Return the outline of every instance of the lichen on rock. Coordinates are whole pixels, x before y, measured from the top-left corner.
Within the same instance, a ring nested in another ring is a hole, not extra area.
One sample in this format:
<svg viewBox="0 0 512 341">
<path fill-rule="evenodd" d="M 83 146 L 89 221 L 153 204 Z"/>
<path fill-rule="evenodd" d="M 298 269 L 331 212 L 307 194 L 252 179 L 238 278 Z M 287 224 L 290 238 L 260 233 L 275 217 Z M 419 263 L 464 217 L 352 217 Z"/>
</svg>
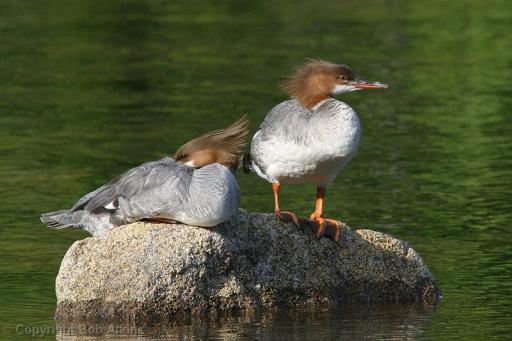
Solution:
<svg viewBox="0 0 512 341">
<path fill-rule="evenodd" d="M 104 319 L 143 319 L 192 312 L 289 306 L 303 307 L 318 306 L 332 306 L 345 302 L 432 302 L 440 298 L 440 292 L 432 275 L 418 254 L 406 243 L 386 234 L 369 230 L 353 230 L 344 225 L 340 241 L 335 242 L 326 238 L 317 239 L 309 230 L 295 227 L 292 223 L 283 223 L 272 214 L 250 214 L 241 209 L 238 214 L 222 225 L 209 229 L 178 224 L 158 224 L 139 222 L 120 227 L 101 237 L 91 237 L 75 242 L 65 255 L 56 281 L 57 303 L 56 318 L 62 320 Z"/>
</svg>

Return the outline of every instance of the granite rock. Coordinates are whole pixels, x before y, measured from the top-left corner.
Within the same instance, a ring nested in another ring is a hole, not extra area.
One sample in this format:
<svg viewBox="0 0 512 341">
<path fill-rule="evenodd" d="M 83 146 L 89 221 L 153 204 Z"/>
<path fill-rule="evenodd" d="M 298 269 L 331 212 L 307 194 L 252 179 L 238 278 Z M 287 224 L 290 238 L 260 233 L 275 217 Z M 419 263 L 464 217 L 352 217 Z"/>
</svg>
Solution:
<svg viewBox="0 0 512 341">
<path fill-rule="evenodd" d="M 302 308 L 328 307 L 350 302 L 398 303 L 413 302 L 432 303 L 440 297 L 440 292 L 432 275 L 420 257 L 407 243 L 384 233 L 367 230 L 353 230 L 344 225 L 338 243 L 326 238 L 317 239 L 309 229 L 282 222 L 271 214 L 250 214 L 241 209 L 238 214 L 222 225 L 209 229 L 178 224 L 159 224 L 140 222 L 120 227 L 101 237 L 91 237 L 75 242 L 65 255 L 56 281 L 57 307 L 56 316 L 57 320 L 116 320 L 121 319 L 140 320 L 177 315 L 191 312 L 220 311 L 287 306 Z"/>
</svg>

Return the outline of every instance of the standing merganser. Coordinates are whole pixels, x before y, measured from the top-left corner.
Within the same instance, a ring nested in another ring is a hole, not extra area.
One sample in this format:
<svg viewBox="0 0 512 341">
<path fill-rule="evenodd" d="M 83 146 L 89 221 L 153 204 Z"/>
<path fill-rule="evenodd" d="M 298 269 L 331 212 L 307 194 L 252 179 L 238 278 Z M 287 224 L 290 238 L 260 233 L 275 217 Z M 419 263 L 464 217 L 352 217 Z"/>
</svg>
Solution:
<svg viewBox="0 0 512 341">
<path fill-rule="evenodd" d="M 240 203 L 240 190 L 234 174 L 238 164 L 239 156 L 245 144 L 245 138 L 248 133 L 248 121 L 245 116 L 225 129 L 210 132 L 187 143 L 178 149 L 174 159 L 167 157 L 160 160 L 147 162 L 128 171 L 83 197 L 70 209 L 46 213 L 41 216 L 41 221 L 50 228 L 59 229 L 70 227 L 85 229 L 94 236 L 99 236 L 121 225 L 144 219 L 162 222 L 175 222 L 205 227 L 211 227 L 225 221 L 237 211 Z"/>
<path fill-rule="evenodd" d="M 371 88 L 388 88 L 385 84 L 365 81 L 347 66 L 320 60 L 311 59 L 302 66 L 284 83 L 284 88 L 292 98 L 279 104 L 271 110 L 252 139 L 250 154 L 243 159 L 248 163 L 244 170 L 252 169 L 262 178 L 272 183 L 274 196 L 275 212 L 281 219 L 291 221 L 298 225 L 299 221 L 295 213 L 279 210 L 279 193 L 281 184 L 311 182 L 317 186 L 316 207 L 310 218 L 317 236 L 326 235 L 337 241 L 340 236 L 340 221 L 322 218 L 323 202 L 326 190 L 326 186 L 330 184 L 355 154 L 360 141 L 361 129 L 360 121 L 355 111 L 346 104 L 333 98 L 333 96 L 353 91 Z M 326 233 L 327 223 L 333 224 L 334 232 Z"/>
</svg>

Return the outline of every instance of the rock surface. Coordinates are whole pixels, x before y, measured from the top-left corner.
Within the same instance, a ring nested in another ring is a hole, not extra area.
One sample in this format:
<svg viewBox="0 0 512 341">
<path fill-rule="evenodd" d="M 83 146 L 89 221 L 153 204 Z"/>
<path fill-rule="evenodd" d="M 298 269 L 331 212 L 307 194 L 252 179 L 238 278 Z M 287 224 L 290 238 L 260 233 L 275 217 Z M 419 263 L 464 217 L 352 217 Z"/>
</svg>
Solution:
<svg viewBox="0 0 512 341">
<path fill-rule="evenodd" d="M 57 305 L 56 318 L 60 320 L 123 319 L 140 320 L 192 312 L 283 306 L 309 307 L 330 306 L 345 302 L 435 302 L 441 295 L 432 275 L 420 257 L 409 245 L 386 234 L 369 230 L 352 230 L 344 225 L 340 241 L 335 242 L 326 238 L 316 239 L 311 232 L 280 221 L 272 214 L 249 214 L 240 209 L 239 214 L 226 223 L 211 229 L 175 224 L 156 224 L 139 222 L 118 228 L 101 237 L 91 237 L 75 242 L 65 255 L 56 281 Z"/>
</svg>

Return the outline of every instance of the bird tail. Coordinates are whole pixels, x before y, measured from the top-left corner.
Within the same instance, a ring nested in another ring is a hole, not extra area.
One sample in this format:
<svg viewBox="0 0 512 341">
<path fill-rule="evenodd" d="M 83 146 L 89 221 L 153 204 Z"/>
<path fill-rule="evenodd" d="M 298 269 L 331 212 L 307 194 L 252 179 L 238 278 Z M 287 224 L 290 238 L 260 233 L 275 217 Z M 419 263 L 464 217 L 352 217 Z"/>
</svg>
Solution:
<svg viewBox="0 0 512 341">
<path fill-rule="evenodd" d="M 41 222 L 50 228 L 55 229 L 61 229 L 72 226 L 76 224 L 73 213 L 69 210 L 59 210 L 61 211 L 50 212 L 42 214 L 40 218 Z"/>
<path fill-rule="evenodd" d="M 252 170 L 252 159 L 250 153 L 248 152 L 240 157 L 240 161 L 239 163 L 244 173 L 250 173 Z"/>
<path fill-rule="evenodd" d="M 85 230 L 94 236 L 102 235 L 121 224 L 111 223 L 110 219 L 113 212 L 106 211 L 97 213 L 91 213 L 85 210 L 75 210 L 71 209 L 69 210 L 63 210 L 45 213 L 41 215 L 40 219 L 46 226 L 52 229 L 63 229 L 69 227 Z"/>
</svg>

